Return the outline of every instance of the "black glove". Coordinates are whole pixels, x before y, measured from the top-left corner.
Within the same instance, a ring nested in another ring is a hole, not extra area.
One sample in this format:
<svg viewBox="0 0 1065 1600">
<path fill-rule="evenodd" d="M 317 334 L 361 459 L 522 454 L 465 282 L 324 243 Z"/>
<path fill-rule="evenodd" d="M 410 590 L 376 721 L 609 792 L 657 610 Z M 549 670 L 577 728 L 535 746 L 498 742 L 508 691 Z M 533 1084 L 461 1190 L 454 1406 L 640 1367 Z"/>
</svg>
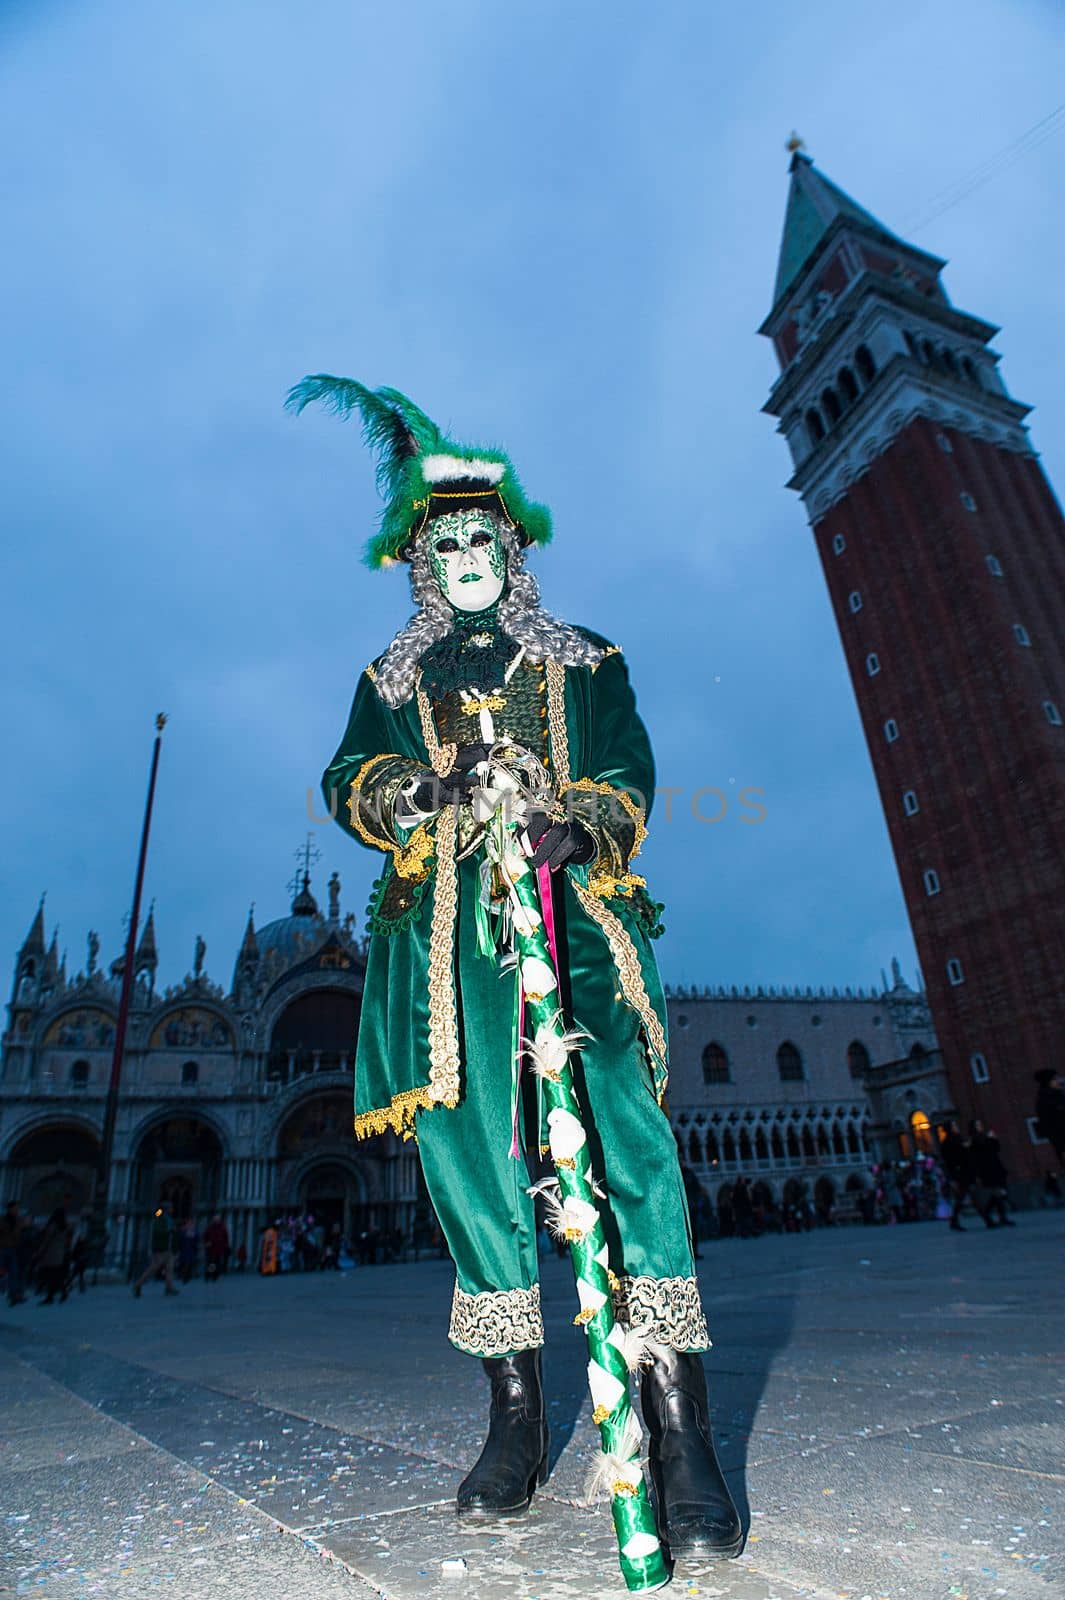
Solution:
<svg viewBox="0 0 1065 1600">
<path fill-rule="evenodd" d="M 454 772 L 443 777 L 432 771 L 422 771 L 414 775 L 417 780 L 416 786 L 408 793 L 407 802 L 414 810 L 427 813 L 435 811 L 447 805 L 456 805 L 468 801 L 479 780 L 475 774 L 467 772 Z"/>
<path fill-rule="evenodd" d="M 535 846 L 530 865 L 537 868 L 546 863 L 553 872 L 567 864 L 586 865 L 595 858 L 598 849 L 594 836 L 584 825 L 575 820 L 554 822 L 543 812 L 532 812 L 526 822 L 526 829 L 530 842 Z"/>
<path fill-rule="evenodd" d="M 469 774 L 475 767 L 488 759 L 492 747 L 485 743 L 476 743 L 458 748 L 455 756 L 453 766 L 453 773 Z"/>
</svg>

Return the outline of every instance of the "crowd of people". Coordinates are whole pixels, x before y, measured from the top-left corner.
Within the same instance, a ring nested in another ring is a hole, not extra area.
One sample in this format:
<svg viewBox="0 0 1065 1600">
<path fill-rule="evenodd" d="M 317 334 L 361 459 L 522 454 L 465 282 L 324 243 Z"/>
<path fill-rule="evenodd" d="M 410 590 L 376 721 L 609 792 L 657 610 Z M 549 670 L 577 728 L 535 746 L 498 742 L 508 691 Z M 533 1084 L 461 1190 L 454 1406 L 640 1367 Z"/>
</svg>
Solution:
<svg viewBox="0 0 1065 1600">
<path fill-rule="evenodd" d="M 941 1133 L 934 1152 L 872 1164 L 864 1175 L 853 1174 L 841 1194 L 831 1176 L 820 1174 L 811 1189 L 805 1177 L 790 1179 L 779 1202 L 767 1182 L 741 1175 L 719 1188 L 715 1204 L 689 1173 L 689 1204 L 698 1240 L 720 1237 L 755 1237 L 767 1233 L 802 1233 L 819 1226 L 859 1223 L 869 1226 L 943 1220 L 955 1231 L 966 1231 L 961 1219 L 967 1210 L 988 1229 L 1015 1226 L 1008 1198 L 1009 1175 L 1003 1163 L 1000 1142 L 992 1129 L 975 1119 L 966 1134 L 955 1120 Z M 1053 1144 L 1060 1164 L 1065 1165 L 1065 1094 L 1053 1072 L 1037 1075 L 1042 1097 L 1037 1107 L 1036 1133 Z M 1065 1196 L 1058 1174 L 1049 1171 L 1044 1178 L 1042 1201 L 1045 1206 L 1065 1207 Z"/>
<path fill-rule="evenodd" d="M 74 1286 L 84 1293 L 86 1286 L 86 1269 L 100 1260 L 104 1240 L 97 1237 L 89 1217 L 75 1212 L 68 1195 L 45 1220 L 24 1215 L 17 1200 L 8 1203 L 0 1220 L 0 1280 L 11 1307 L 23 1303 L 35 1292 L 45 1305 L 66 1301 Z"/>
</svg>

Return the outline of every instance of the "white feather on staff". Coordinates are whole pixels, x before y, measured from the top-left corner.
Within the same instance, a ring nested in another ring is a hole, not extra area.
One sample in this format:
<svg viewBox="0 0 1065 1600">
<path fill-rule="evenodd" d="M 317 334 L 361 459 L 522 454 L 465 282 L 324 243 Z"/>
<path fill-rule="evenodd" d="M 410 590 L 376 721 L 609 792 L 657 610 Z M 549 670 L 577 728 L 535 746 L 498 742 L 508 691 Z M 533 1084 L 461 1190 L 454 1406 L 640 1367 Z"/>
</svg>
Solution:
<svg viewBox="0 0 1065 1600">
<path fill-rule="evenodd" d="M 606 1341 L 612 1343 L 622 1356 L 630 1372 L 636 1372 L 649 1363 L 653 1357 L 652 1343 L 649 1332 L 651 1324 L 642 1324 L 629 1327 L 616 1321 Z"/>
<path fill-rule="evenodd" d="M 524 991 L 530 1001 L 539 1002 L 556 991 L 558 987 L 558 981 L 553 968 L 550 963 L 537 956 L 529 956 L 520 961 L 521 980 Z"/>
<path fill-rule="evenodd" d="M 591 1039 L 591 1035 L 578 1028 L 569 1030 L 559 1027 L 559 1031 L 554 1031 L 555 1025 L 542 1024 L 537 1028 L 534 1039 L 523 1039 L 522 1044 L 529 1053 L 535 1074 L 558 1082 L 570 1055 Z"/>
<path fill-rule="evenodd" d="M 597 1451 L 591 1463 L 585 1485 L 584 1498 L 586 1506 L 618 1493 L 636 1493 L 642 1479 L 642 1468 L 640 1453 L 643 1437 L 642 1430 L 634 1413 L 630 1411 L 619 1449 L 614 1452 Z"/>
<path fill-rule="evenodd" d="M 598 1219 L 598 1213 L 595 1207 L 575 1196 L 562 1200 L 558 1178 L 547 1178 L 528 1188 L 526 1192 L 533 1197 L 540 1196 L 544 1201 L 547 1214 L 546 1221 L 549 1232 L 557 1239 L 564 1239 L 570 1242 L 584 1238 L 595 1226 Z"/>
</svg>

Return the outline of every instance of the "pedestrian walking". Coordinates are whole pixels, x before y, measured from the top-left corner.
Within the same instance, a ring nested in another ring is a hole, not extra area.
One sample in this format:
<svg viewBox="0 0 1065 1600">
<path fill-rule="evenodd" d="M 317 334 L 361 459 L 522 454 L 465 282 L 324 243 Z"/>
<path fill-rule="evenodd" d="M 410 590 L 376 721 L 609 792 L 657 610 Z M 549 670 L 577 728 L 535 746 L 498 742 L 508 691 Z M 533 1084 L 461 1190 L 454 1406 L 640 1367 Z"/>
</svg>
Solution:
<svg viewBox="0 0 1065 1600">
<path fill-rule="evenodd" d="M 228 1229 L 220 1214 L 215 1213 L 204 1232 L 205 1281 L 215 1281 L 227 1271 L 230 1248 Z"/>
<path fill-rule="evenodd" d="M 133 1286 L 133 1295 L 139 1299 L 144 1283 L 161 1272 L 165 1282 L 165 1294 L 175 1296 L 178 1292 L 173 1280 L 174 1246 L 174 1230 L 172 1204 L 166 1201 L 153 1214 L 150 1235 L 151 1256 L 148 1266 Z"/>
<path fill-rule="evenodd" d="M 199 1245 L 199 1240 L 194 1217 L 190 1216 L 182 1225 L 178 1237 L 177 1270 L 183 1284 L 187 1284 L 195 1274 Z"/>
<path fill-rule="evenodd" d="M 980 1192 L 978 1208 L 987 1228 L 998 1226 L 1017 1226 L 1007 1214 L 1006 1188 L 1008 1175 L 1002 1161 L 1000 1143 L 992 1130 L 987 1128 L 978 1118 L 971 1123 L 971 1146 L 974 1172 Z M 992 1213 L 997 1214 L 998 1222 L 992 1220 Z"/>
<path fill-rule="evenodd" d="M 965 1231 L 960 1220 L 961 1212 L 973 1182 L 973 1168 L 970 1148 L 963 1136 L 958 1122 L 954 1120 L 949 1123 L 940 1145 L 940 1157 L 947 1179 L 953 1203 L 950 1218 L 950 1228 L 955 1231 Z"/>
<path fill-rule="evenodd" d="M 45 1293 L 41 1303 L 47 1305 L 54 1303 L 57 1292 L 63 1302 L 67 1299 L 66 1283 L 68 1258 L 71 1241 L 71 1231 L 65 1203 L 56 1207 L 49 1218 L 39 1244 L 37 1256 L 38 1286 Z"/>
<path fill-rule="evenodd" d="M 1035 1109 L 1035 1132 L 1037 1136 L 1048 1140 L 1054 1149 L 1059 1164 L 1065 1169 L 1065 1090 L 1057 1073 L 1052 1068 L 1042 1068 L 1034 1075 L 1037 1086 Z"/>
<path fill-rule="evenodd" d="M 0 1273 L 6 1274 L 6 1289 L 9 1305 L 14 1306 L 24 1302 L 26 1298 L 23 1289 L 22 1257 L 25 1227 L 25 1220 L 21 1215 L 18 1201 L 11 1201 L 7 1205 L 3 1216 L 0 1220 Z"/>
</svg>

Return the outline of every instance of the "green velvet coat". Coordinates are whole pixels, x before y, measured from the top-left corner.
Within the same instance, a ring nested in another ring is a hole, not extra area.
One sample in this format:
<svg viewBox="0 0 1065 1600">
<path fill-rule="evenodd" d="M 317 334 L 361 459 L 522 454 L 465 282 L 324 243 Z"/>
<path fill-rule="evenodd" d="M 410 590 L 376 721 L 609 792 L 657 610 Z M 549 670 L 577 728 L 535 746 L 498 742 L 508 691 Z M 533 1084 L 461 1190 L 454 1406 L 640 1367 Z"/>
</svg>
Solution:
<svg viewBox="0 0 1065 1600">
<path fill-rule="evenodd" d="M 510 1092 L 515 978 L 477 950 L 476 911 L 482 850 L 458 861 L 471 825 L 468 807 L 447 807 L 418 829 L 404 829 L 394 819 L 395 796 L 415 771 L 448 769 L 448 745 L 477 741 L 476 707 L 462 690 L 431 700 L 421 686 L 405 705 L 391 709 L 375 690 L 375 663 L 360 677 L 344 737 L 322 780 L 326 802 L 339 825 L 362 844 L 381 852 L 385 861 L 369 909 L 370 945 L 356 1057 L 354 1130 L 362 1138 L 390 1128 L 407 1137 L 420 1108 L 457 1105 L 464 1091 L 464 1066 L 476 1051 Z M 599 855 L 588 867 L 566 867 L 555 876 L 555 901 L 567 1019 L 592 1036 L 586 1048 L 623 1071 L 626 1063 L 661 1101 L 667 1074 L 665 1001 L 650 939 L 657 933 L 658 907 L 629 868 L 643 838 L 654 791 L 654 761 L 620 651 L 590 633 L 605 655 L 595 667 L 521 663 L 507 683 L 480 684 L 477 693 L 488 696 L 495 730 L 543 757 L 557 792 L 595 836 Z"/>
</svg>

